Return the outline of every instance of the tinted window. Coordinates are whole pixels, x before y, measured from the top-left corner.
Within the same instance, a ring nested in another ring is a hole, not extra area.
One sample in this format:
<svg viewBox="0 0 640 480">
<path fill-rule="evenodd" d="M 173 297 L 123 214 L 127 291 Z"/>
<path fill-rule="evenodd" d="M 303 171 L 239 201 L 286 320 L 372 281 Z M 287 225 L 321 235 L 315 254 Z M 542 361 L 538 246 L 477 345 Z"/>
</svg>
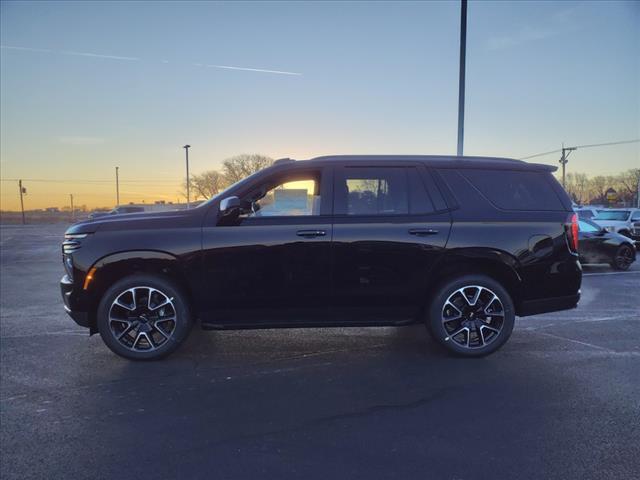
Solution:
<svg viewBox="0 0 640 480">
<path fill-rule="evenodd" d="M 354 168 L 348 167 L 338 171 L 336 175 L 335 200 L 335 210 L 337 214 L 358 215 L 391 215 L 424 214 L 433 212 L 434 208 L 421 177 L 415 168 L 382 167 L 378 168 Z"/>
<path fill-rule="evenodd" d="M 424 178 L 425 184 L 431 200 L 436 211 L 437 210 L 443 210 L 447 209 L 447 206 L 442 195 L 435 182 L 431 174 L 427 172 Z"/>
<path fill-rule="evenodd" d="M 547 174 L 539 172 L 502 170 L 487 170 L 465 169 L 460 172 L 465 177 L 490 201 L 499 208 L 507 210 L 564 210 L 563 205 L 553 189 L 549 181 L 545 178 Z"/>
</svg>

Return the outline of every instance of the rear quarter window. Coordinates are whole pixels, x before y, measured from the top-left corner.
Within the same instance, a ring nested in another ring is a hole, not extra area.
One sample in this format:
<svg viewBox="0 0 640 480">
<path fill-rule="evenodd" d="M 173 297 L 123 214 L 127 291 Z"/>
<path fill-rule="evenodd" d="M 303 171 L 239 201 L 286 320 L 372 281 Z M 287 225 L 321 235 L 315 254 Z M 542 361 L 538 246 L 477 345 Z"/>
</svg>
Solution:
<svg viewBox="0 0 640 480">
<path fill-rule="evenodd" d="M 507 170 L 492 170 L 464 169 L 459 172 L 495 206 L 504 210 L 537 211 L 544 210 L 553 211 L 564 210 L 563 205 L 547 177 L 550 174 L 543 172 Z"/>
</svg>

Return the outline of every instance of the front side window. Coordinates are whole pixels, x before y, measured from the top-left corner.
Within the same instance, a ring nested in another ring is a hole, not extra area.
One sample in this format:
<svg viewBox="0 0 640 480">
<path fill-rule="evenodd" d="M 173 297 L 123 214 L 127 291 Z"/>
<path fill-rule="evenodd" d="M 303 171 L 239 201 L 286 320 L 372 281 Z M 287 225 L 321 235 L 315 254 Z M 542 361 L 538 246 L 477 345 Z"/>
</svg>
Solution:
<svg viewBox="0 0 640 480">
<path fill-rule="evenodd" d="M 364 168 L 358 167 L 345 167 L 336 173 L 335 194 L 335 214 L 368 216 L 373 215 L 400 215 L 429 213 L 434 211 L 433 205 L 420 178 L 419 172 L 415 168 L 395 167 Z"/>
<path fill-rule="evenodd" d="M 242 216 L 246 218 L 261 217 L 316 216 L 320 214 L 321 199 L 318 179 L 313 176 L 303 176 L 294 178 L 277 181 L 275 185 L 266 184 L 246 198 L 243 203 L 244 212 Z"/>
</svg>

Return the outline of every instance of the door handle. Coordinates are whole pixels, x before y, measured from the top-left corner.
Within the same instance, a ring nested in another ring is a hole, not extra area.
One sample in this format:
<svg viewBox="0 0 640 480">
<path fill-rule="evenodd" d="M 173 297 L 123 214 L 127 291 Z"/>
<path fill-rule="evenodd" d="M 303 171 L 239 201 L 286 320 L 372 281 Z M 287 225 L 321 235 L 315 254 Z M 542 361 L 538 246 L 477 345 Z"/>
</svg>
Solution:
<svg viewBox="0 0 640 480">
<path fill-rule="evenodd" d="M 439 233 L 438 230 L 432 229 L 420 228 L 416 228 L 418 229 L 409 229 L 408 232 L 409 234 L 418 236 L 422 236 L 435 235 Z"/>
<path fill-rule="evenodd" d="M 327 231 L 323 230 L 298 230 L 295 235 L 306 238 L 311 238 L 325 236 Z"/>
</svg>

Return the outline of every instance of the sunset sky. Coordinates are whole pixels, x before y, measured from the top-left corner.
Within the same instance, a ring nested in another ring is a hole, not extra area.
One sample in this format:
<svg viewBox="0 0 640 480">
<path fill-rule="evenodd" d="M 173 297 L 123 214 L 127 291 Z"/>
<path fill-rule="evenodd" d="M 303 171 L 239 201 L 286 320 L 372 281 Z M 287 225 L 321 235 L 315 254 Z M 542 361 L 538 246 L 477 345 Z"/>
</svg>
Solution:
<svg viewBox="0 0 640 480">
<path fill-rule="evenodd" d="M 19 209 L 17 178 L 25 178 L 27 209 L 66 205 L 71 192 L 77 205 L 112 206 L 115 202 L 114 166 L 120 166 L 121 203 L 160 200 L 177 201 L 184 176 L 184 143 L 191 144 L 191 170 L 195 173 L 218 167 L 225 158 L 242 153 L 261 153 L 274 157 L 308 158 L 319 155 L 363 153 L 454 154 L 456 145 L 459 2 L 320 3 L 300 2 L 187 3 L 155 2 L 1 2 L 1 209 Z M 465 154 L 520 157 L 568 146 L 640 138 L 640 2 L 470 2 L 468 15 L 467 88 Z M 580 150 L 571 156 L 568 170 L 607 175 L 640 166 L 640 143 Z M 557 165 L 557 154 L 535 160 Z"/>
</svg>

